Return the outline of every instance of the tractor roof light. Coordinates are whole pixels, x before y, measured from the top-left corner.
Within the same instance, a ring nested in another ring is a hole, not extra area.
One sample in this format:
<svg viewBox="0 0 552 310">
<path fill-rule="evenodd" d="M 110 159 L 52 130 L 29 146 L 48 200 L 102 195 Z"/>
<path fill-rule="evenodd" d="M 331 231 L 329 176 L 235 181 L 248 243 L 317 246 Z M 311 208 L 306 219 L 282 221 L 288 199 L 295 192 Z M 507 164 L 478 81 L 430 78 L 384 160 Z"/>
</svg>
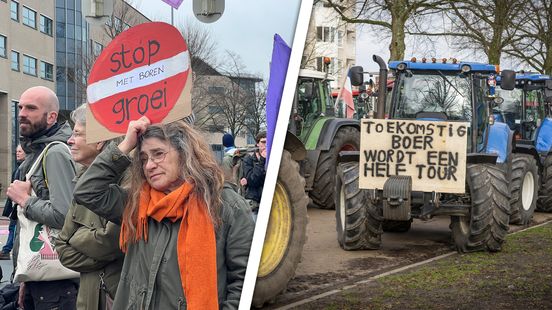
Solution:
<svg viewBox="0 0 552 310">
<path fill-rule="evenodd" d="M 457 59 L 456 58 L 452 58 L 452 62 L 453 64 L 457 64 Z"/>
<path fill-rule="evenodd" d="M 470 72 L 471 70 L 471 66 L 466 64 L 465 64 L 461 66 L 461 72 L 466 73 Z"/>
<path fill-rule="evenodd" d="M 447 63 L 447 58 L 442 58 L 442 63 L 445 64 Z"/>
<path fill-rule="evenodd" d="M 422 63 L 426 63 L 427 62 L 427 58 L 423 57 L 422 59 Z"/>
<path fill-rule="evenodd" d="M 434 57 L 431 58 L 432 63 L 436 63 L 436 58 Z"/>
<path fill-rule="evenodd" d="M 406 63 L 402 62 L 403 63 L 399 63 L 397 66 L 397 70 L 399 71 L 403 71 L 406 70 L 407 66 Z"/>
<path fill-rule="evenodd" d="M 414 63 L 417 61 L 416 57 L 412 57 L 411 60 L 411 62 L 415 62 Z"/>
<path fill-rule="evenodd" d="M 331 62 L 331 58 L 329 57 L 323 57 L 323 60 L 324 64 L 329 65 Z"/>
</svg>

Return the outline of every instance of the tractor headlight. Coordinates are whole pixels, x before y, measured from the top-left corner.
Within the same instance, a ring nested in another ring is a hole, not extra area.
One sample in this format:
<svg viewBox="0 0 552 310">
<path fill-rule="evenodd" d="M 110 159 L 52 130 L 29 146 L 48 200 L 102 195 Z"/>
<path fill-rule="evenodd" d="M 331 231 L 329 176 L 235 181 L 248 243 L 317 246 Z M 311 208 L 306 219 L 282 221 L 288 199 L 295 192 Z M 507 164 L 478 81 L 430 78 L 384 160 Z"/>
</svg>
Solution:
<svg viewBox="0 0 552 310">
<path fill-rule="evenodd" d="M 406 63 L 399 63 L 397 66 L 397 70 L 399 71 L 403 71 L 406 70 L 407 66 Z"/>
<path fill-rule="evenodd" d="M 465 64 L 461 66 L 461 70 L 463 73 L 467 73 L 471 71 L 471 67 L 472 66 Z"/>
</svg>

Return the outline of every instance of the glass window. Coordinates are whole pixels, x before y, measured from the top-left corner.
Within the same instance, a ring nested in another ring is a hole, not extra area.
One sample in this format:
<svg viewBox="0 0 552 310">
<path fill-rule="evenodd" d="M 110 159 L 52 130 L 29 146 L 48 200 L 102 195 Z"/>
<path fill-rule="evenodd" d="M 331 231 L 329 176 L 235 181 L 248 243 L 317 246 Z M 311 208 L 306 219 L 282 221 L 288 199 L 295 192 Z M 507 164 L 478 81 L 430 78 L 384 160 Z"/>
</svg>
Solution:
<svg viewBox="0 0 552 310">
<path fill-rule="evenodd" d="M 6 50 L 7 42 L 7 38 L 5 36 L 1 35 L 0 36 L 0 57 L 7 57 Z"/>
<path fill-rule="evenodd" d="M 16 20 L 14 21 L 19 21 L 19 3 L 15 1 L 12 0 L 10 4 L 10 13 L 11 19 Z"/>
<path fill-rule="evenodd" d="M 11 54 L 11 69 L 15 71 L 19 71 L 20 70 L 19 59 L 19 53 L 15 51 L 12 51 Z"/>
<path fill-rule="evenodd" d="M 36 28 L 36 12 L 24 6 L 22 11 L 22 15 L 23 23 L 24 24 L 30 27 L 35 28 Z"/>
<path fill-rule="evenodd" d="M 40 15 L 40 31 L 48 35 L 52 36 L 53 32 L 53 23 L 52 19 L 42 15 Z"/>
<path fill-rule="evenodd" d="M 93 55 L 94 57 L 98 57 L 102 51 L 103 49 L 103 45 L 97 42 L 93 41 Z"/>
<path fill-rule="evenodd" d="M 49 63 L 42 61 L 41 62 L 41 78 L 49 80 L 53 80 L 53 65 Z"/>
<path fill-rule="evenodd" d="M 37 61 L 35 58 L 25 55 L 23 57 L 23 72 L 27 74 L 36 76 L 37 74 Z"/>
<path fill-rule="evenodd" d="M 323 27 L 319 26 L 321 27 L 317 27 L 317 41 L 320 42 L 335 42 L 335 38 L 336 28 L 332 27 Z"/>
</svg>

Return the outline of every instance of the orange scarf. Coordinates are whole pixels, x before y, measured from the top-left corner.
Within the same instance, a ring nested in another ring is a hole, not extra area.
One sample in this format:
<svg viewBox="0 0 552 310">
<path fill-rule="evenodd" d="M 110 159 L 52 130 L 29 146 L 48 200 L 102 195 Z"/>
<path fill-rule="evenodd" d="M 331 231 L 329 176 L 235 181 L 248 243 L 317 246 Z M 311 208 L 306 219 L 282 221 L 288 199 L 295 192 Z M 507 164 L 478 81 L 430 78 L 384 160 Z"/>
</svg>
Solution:
<svg viewBox="0 0 552 310">
<path fill-rule="evenodd" d="M 181 221 L 177 242 L 177 249 L 178 263 L 182 285 L 187 304 L 187 309 L 218 309 L 217 271 L 216 256 L 216 243 L 214 227 L 204 202 L 193 192 L 193 185 L 185 183 L 167 195 L 152 188 L 146 182 L 142 187 L 138 214 L 137 233 L 136 240 L 143 238 L 147 243 L 148 231 L 148 216 L 159 222 L 166 218 L 172 222 Z M 124 224 L 122 228 L 120 242 L 121 246 L 129 240 L 124 240 Z"/>
</svg>

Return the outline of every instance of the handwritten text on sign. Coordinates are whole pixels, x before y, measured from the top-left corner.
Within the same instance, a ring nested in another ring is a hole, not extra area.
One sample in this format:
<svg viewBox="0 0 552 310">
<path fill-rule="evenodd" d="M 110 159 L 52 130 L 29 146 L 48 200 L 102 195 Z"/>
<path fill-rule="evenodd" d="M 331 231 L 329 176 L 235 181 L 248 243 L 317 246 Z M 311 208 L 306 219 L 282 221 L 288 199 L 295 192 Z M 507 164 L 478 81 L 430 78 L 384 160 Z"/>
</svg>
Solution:
<svg viewBox="0 0 552 310">
<path fill-rule="evenodd" d="M 412 177 L 412 191 L 418 191 L 452 193 L 463 193 L 465 189 L 466 155 L 468 130 L 469 123 L 401 120 L 391 120 L 363 119 L 361 125 L 361 150 L 359 166 L 359 184 L 360 188 L 377 189 L 383 189 L 384 184 L 388 177 L 398 175 Z"/>
<path fill-rule="evenodd" d="M 184 89 L 190 69 L 189 55 L 186 44 L 179 30 L 170 25 L 163 23 L 145 23 L 128 29 L 115 38 L 102 52 L 96 61 L 89 77 L 87 92 L 89 106 L 96 120 L 103 126 L 111 132 L 124 133 L 130 121 L 145 115 L 154 123 L 162 122 L 180 99 Z M 180 104 L 190 104 L 184 102 Z"/>
</svg>

